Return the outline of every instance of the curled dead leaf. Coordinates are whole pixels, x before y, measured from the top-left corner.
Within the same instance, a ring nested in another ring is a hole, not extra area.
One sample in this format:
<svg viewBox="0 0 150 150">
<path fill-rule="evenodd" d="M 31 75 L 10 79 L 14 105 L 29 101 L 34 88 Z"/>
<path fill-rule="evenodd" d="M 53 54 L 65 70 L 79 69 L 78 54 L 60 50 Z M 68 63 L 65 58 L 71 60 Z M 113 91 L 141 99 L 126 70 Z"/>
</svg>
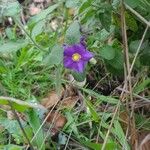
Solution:
<svg viewBox="0 0 150 150">
<path fill-rule="evenodd" d="M 67 121 L 66 117 L 61 114 L 62 113 L 57 112 L 53 112 L 55 111 L 51 112 L 51 115 L 47 118 L 47 122 L 53 125 L 52 130 L 51 128 L 52 136 L 56 135 L 59 131 L 59 130 L 63 128 Z"/>
<path fill-rule="evenodd" d="M 73 97 L 68 97 L 64 99 L 60 102 L 58 106 L 60 109 L 67 108 L 73 108 L 75 106 L 79 99 L 79 96 L 71 96 Z"/>
<path fill-rule="evenodd" d="M 49 108 L 57 104 L 60 99 L 56 92 L 54 91 L 50 92 L 50 94 L 48 96 L 48 97 L 42 99 L 41 103 L 44 107 Z"/>
<path fill-rule="evenodd" d="M 76 91 L 75 87 L 74 87 L 70 85 L 66 86 L 66 87 L 62 94 L 64 97 L 69 97 L 76 96 L 77 95 L 77 91 Z"/>
</svg>

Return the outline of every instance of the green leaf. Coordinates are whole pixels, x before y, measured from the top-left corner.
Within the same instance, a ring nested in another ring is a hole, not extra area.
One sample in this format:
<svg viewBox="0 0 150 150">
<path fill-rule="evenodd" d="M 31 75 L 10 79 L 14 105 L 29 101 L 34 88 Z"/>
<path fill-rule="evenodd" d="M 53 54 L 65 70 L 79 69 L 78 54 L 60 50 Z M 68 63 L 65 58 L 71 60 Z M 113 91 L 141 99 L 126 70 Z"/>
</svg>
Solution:
<svg viewBox="0 0 150 150">
<path fill-rule="evenodd" d="M 50 6 L 46 9 L 42 11 L 38 14 L 30 18 L 30 20 L 28 22 L 29 25 L 32 25 L 40 21 L 41 20 L 46 19 L 47 15 L 48 15 L 53 12 L 56 8 L 59 8 L 57 7 L 61 4 L 60 3 L 56 3 L 58 4 L 55 4 L 51 6 Z"/>
<path fill-rule="evenodd" d="M 82 88 L 83 91 L 94 97 L 95 97 L 101 101 L 113 104 L 117 104 L 118 103 L 118 99 L 113 98 L 109 96 L 105 96 L 97 93 L 92 90 L 88 89 Z"/>
<path fill-rule="evenodd" d="M 137 50 L 139 46 L 140 42 L 140 40 L 134 40 L 136 41 L 131 41 L 130 45 L 129 43 L 130 52 L 135 53 L 136 53 Z M 146 40 L 146 41 L 142 43 L 142 45 L 140 49 L 141 50 L 145 49 L 148 45 L 148 40 Z"/>
<path fill-rule="evenodd" d="M 22 142 L 23 142 L 23 135 L 19 125 L 17 121 L 16 120 L 12 120 L 5 118 L 1 117 L 3 118 L 0 118 L 0 125 L 6 129 L 14 138 L 14 139 L 18 145 L 19 144 Z M 23 128 L 25 124 L 24 125 L 22 121 Z"/>
<path fill-rule="evenodd" d="M 1 145 L 0 148 L 2 150 L 23 150 L 25 148 L 22 146 L 20 146 L 12 144 L 7 144 L 9 145 Z"/>
<path fill-rule="evenodd" d="M 28 112 L 27 116 L 28 114 L 28 119 L 29 123 L 33 130 L 33 131 L 35 135 L 37 131 L 40 127 L 41 123 L 39 119 L 39 116 L 38 116 L 36 111 L 32 109 Z M 45 144 L 43 144 L 44 142 L 43 143 L 44 139 L 44 135 L 42 130 L 41 128 L 36 136 L 36 141 L 35 139 L 36 145 L 38 148 L 38 149 L 45 150 Z"/>
<path fill-rule="evenodd" d="M 17 1 L 13 1 L 15 2 L 4 2 L 3 1 L 2 6 L 4 9 L 2 11 L 3 16 L 15 16 L 20 13 L 21 8 L 19 2 Z"/>
<path fill-rule="evenodd" d="M 93 105 L 90 101 L 85 99 L 86 104 L 89 109 L 89 110 L 94 121 L 97 122 L 101 119 L 100 118 L 98 114 L 95 110 L 94 106 Z"/>
<path fill-rule="evenodd" d="M 108 31 L 110 31 L 110 29 L 112 17 L 111 18 L 112 9 L 111 5 L 108 3 L 102 3 L 100 7 L 101 7 L 98 12 L 99 14 L 99 18 L 103 28 L 107 30 Z"/>
<path fill-rule="evenodd" d="M 114 130 L 112 130 L 113 134 L 115 134 L 117 137 L 119 141 L 122 146 L 124 145 L 126 150 L 130 150 L 130 148 L 125 136 L 124 132 L 119 122 L 117 121 L 115 121 L 114 124 Z"/>
<path fill-rule="evenodd" d="M 80 41 L 81 34 L 80 33 L 80 27 L 78 21 L 74 21 L 73 24 L 72 22 L 66 32 L 65 39 L 66 43 L 71 44 L 79 43 Z"/>
<path fill-rule="evenodd" d="M 150 66 L 150 52 L 149 52 L 142 54 L 140 57 L 140 61 L 142 65 L 146 66 Z"/>
<path fill-rule="evenodd" d="M 124 0 L 126 4 L 127 4 L 133 8 L 137 7 L 140 3 L 140 0 Z"/>
<path fill-rule="evenodd" d="M 94 0 L 87 0 L 84 2 L 83 3 L 79 9 L 79 14 L 86 10 L 89 6 L 90 7 L 93 1 Z"/>
<path fill-rule="evenodd" d="M 135 86 L 137 87 L 134 88 L 134 93 L 138 94 L 143 91 L 149 87 L 150 87 L 150 78 L 143 80 L 142 82 L 138 83 L 139 84 Z"/>
<path fill-rule="evenodd" d="M 125 15 L 126 23 L 128 27 L 131 31 L 136 32 L 138 30 L 138 26 L 136 21 L 133 17 L 132 15 L 131 15 L 127 12 L 125 12 Z"/>
<path fill-rule="evenodd" d="M 35 38 L 35 37 L 41 33 L 42 33 L 43 29 L 45 25 L 45 20 L 42 20 L 37 23 L 36 24 L 33 28 L 32 31 L 31 35 L 34 40 Z"/>
<path fill-rule="evenodd" d="M 113 67 L 117 69 L 123 69 L 123 64 L 124 58 L 122 53 L 120 49 L 115 49 L 115 57 L 112 59 L 108 61 L 107 62 Z"/>
<path fill-rule="evenodd" d="M 108 45 L 104 47 L 100 50 L 100 56 L 104 58 L 105 59 L 110 60 L 114 58 L 115 56 L 115 49 L 112 47 Z"/>
<path fill-rule="evenodd" d="M 58 65 L 62 63 L 63 61 L 63 48 L 61 46 L 57 45 L 55 45 L 52 49 L 50 53 L 48 55 L 43 61 L 43 64 L 48 65 L 51 67 L 55 66 L 53 65 Z"/>
<path fill-rule="evenodd" d="M 83 73 L 72 72 L 72 74 L 74 78 L 77 82 L 83 82 L 85 80 L 86 76 L 85 70 Z"/>
<path fill-rule="evenodd" d="M 67 8 L 74 8 L 78 6 L 79 2 L 79 0 L 66 0 L 66 3 L 65 4 Z"/>
<path fill-rule="evenodd" d="M 12 107 L 16 110 L 20 112 L 22 112 L 28 109 L 30 107 L 26 105 L 19 105 L 19 103 L 11 102 L 12 103 Z M 8 100 L 2 99 L 0 99 L 0 104 L 3 105 L 9 105 L 9 104 Z"/>
<path fill-rule="evenodd" d="M 16 36 L 12 28 L 9 27 L 5 29 L 6 35 L 10 40 L 12 40 L 16 39 Z"/>
<path fill-rule="evenodd" d="M 87 142 L 82 142 L 84 145 L 92 149 L 93 150 L 100 150 L 102 148 L 102 144 L 94 143 L 95 142 L 85 141 Z"/>
<path fill-rule="evenodd" d="M 84 145 L 92 149 L 93 150 L 100 150 L 102 148 L 102 144 L 92 142 L 88 141 L 84 142 L 82 142 Z M 110 142 L 112 143 L 107 143 L 105 149 L 108 150 L 113 150 L 117 148 L 117 147 L 116 143 Z"/>
<path fill-rule="evenodd" d="M 24 47 L 28 44 L 28 41 L 24 40 L 18 40 L 15 42 L 10 41 L 0 45 L 0 54 L 8 53 L 15 52 L 20 49 Z"/>
</svg>

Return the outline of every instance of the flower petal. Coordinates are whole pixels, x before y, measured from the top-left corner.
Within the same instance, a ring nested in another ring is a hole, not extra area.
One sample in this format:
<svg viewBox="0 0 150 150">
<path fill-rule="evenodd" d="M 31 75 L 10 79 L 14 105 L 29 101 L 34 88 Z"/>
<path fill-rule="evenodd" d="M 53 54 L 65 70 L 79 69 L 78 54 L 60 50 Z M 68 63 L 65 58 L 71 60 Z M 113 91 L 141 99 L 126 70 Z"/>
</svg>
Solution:
<svg viewBox="0 0 150 150">
<path fill-rule="evenodd" d="M 78 53 L 82 55 L 82 52 L 83 54 L 86 50 L 86 48 L 81 44 L 74 44 L 73 47 L 74 48 L 76 53 Z"/>
<path fill-rule="evenodd" d="M 81 61 L 77 63 L 76 64 L 76 68 L 75 68 L 77 72 L 78 72 L 82 73 L 84 70 L 86 62 L 82 61 Z"/>
<path fill-rule="evenodd" d="M 87 51 L 83 53 L 81 59 L 85 61 L 89 61 L 93 56 L 93 54 L 91 52 Z"/>
<path fill-rule="evenodd" d="M 65 46 L 64 49 L 64 56 L 72 56 L 75 52 L 74 46 Z"/>
<path fill-rule="evenodd" d="M 73 62 L 71 58 L 69 57 L 65 57 L 63 62 L 65 67 L 71 69 L 72 69 L 72 66 Z"/>
</svg>

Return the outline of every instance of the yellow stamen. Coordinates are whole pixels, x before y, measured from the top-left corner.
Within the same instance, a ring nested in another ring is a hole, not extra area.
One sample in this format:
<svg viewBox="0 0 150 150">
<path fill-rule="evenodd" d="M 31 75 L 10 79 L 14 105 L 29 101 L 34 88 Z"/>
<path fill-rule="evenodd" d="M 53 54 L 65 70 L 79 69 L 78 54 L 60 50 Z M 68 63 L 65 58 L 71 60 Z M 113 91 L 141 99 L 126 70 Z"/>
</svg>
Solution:
<svg viewBox="0 0 150 150">
<path fill-rule="evenodd" d="M 77 53 L 74 53 L 72 56 L 72 60 L 75 61 L 79 61 L 81 59 L 81 55 Z"/>
</svg>

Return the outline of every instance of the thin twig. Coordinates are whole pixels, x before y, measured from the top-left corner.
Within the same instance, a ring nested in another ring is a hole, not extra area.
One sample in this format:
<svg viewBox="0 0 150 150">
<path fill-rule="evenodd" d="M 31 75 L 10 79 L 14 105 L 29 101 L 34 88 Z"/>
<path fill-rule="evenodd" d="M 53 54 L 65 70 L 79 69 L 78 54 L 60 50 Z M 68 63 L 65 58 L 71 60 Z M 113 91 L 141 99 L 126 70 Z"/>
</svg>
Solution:
<svg viewBox="0 0 150 150">
<path fill-rule="evenodd" d="M 121 21 L 122 25 L 121 26 L 122 30 L 122 34 L 124 49 L 125 58 L 126 66 L 127 74 L 127 78 L 126 76 L 127 84 L 124 86 L 127 90 L 127 86 L 129 90 L 130 101 L 133 103 L 133 94 L 132 89 L 131 74 L 130 70 L 129 53 L 128 44 L 126 28 L 125 12 L 124 5 L 124 0 L 121 0 Z M 134 109 L 134 105 L 132 105 L 130 116 L 128 119 L 129 124 L 128 125 L 126 132 L 126 138 L 128 134 L 129 131 L 131 135 L 132 132 L 134 132 L 134 134 L 135 138 L 131 138 L 131 145 L 133 141 L 135 143 L 134 147 L 137 147 L 136 130 L 135 126 Z M 129 104 L 128 100 L 126 100 L 127 111 L 129 114 Z M 124 146 L 123 144 L 123 148 L 124 150 Z"/>
</svg>

